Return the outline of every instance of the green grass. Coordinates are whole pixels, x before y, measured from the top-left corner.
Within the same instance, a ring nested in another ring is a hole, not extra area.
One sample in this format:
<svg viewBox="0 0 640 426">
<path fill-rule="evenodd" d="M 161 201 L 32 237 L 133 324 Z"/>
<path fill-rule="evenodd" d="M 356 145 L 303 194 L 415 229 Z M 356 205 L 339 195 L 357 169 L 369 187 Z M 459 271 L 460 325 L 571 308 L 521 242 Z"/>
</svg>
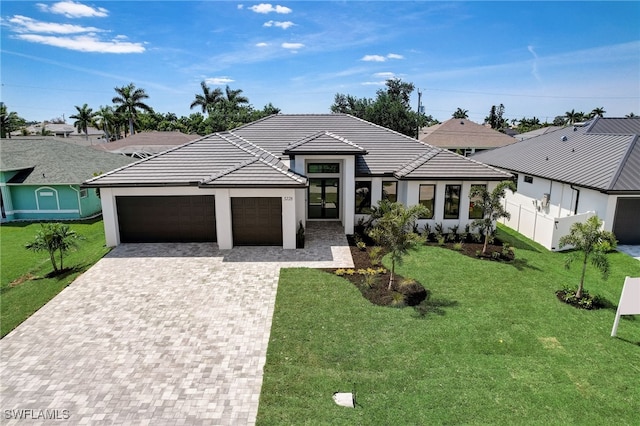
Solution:
<svg viewBox="0 0 640 426">
<path fill-rule="evenodd" d="M 399 309 L 371 306 L 353 285 L 338 276 L 312 269 L 286 269 L 281 272 L 258 415 L 258 424 L 361 425 L 401 424 L 610 424 L 637 424 L 640 411 L 640 320 L 635 316 L 621 321 L 617 338 L 609 337 L 625 275 L 640 276 L 640 262 L 620 253 L 609 254 L 613 270 L 608 281 L 603 281 L 595 269 L 588 267 L 586 289 L 607 299 L 613 306 L 597 311 L 581 311 L 558 301 L 553 293 L 564 286 L 578 284 L 579 264 L 567 272 L 562 265 L 566 254 L 549 252 L 518 234 L 500 228 L 500 237 L 516 247 L 517 262 L 511 265 L 476 259 L 442 248 L 424 246 L 407 258 L 399 273 L 418 280 L 431 291 L 430 312 L 422 318 L 411 308 Z M 333 391 L 350 392 L 355 382 L 359 406 L 353 409 L 336 406 L 331 399 Z"/>
<path fill-rule="evenodd" d="M 52 278 L 45 278 L 53 269 L 47 252 L 34 253 L 25 249 L 25 244 L 33 239 L 40 227 L 40 223 L 12 223 L 0 225 L 0 334 L 2 338 L 55 296 L 78 276 L 110 251 L 105 246 L 103 222 L 98 220 L 69 223 L 70 227 L 83 237 L 76 250 L 68 252 L 64 259 L 64 268 L 72 268 L 68 273 Z"/>
</svg>

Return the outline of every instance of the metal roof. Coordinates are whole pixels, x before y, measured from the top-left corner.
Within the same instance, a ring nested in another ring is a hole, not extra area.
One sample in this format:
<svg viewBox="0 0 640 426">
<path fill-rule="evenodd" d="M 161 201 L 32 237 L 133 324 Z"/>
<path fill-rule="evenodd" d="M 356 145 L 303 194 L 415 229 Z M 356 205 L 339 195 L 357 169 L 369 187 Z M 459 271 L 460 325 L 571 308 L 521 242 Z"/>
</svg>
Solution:
<svg viewBox="0 0 640 426">
<path fill-rule="evenodd" d="M 419 178 L 420 173 L 430 178 L 449 179 L 505 179 L 509 174 L 445 150 L 428 145 L 388 129 L 345 114 L 319 114 L 315 115 L 273 115 L 245 125 L 231 131 L 213 134 L 88 181 L 86 186 L 169 185 L 202 185 L 261 186 L 270 178 L 269 185 L 286 186 L 306 185 L 306 179 L 290 171 L 281 160 L 288 159 L 289 154 L 317 153 L 356 154 L 356 174 L 360 176 L 390 176 L 425 152 L 434 152 L 438 154 L 438 162 L 424 162 L 413 168 L 411 178 Z"/>
<path fill-rule="evenodd" d="M 38 185 L 53 184 L 73 184 L 77 185 L 99 173 L 111 170 L 131 163 L 133 159 L 120 155 L 97 151 L 91 147 L 81 146 L 52 137 L 22 138 L 0 139 L 0 171 L 21 171 L 18 175 L 14 176 L 9 183 Z"/>
<path fill-rule="evenodd" d="M 597 119 L 583 126 L 567 127 L 547 134 L 517 142 L 508 146 L 478 153 L 473 158 L 484 163 L 512 171 L 591 188 L 607 192 L 623 191 L 640 192 L 640 145 L 637 134 L 617 134 L 624 128 L 634 130 L 620 121 L 605 120 L 601 126 L 594 126 L 603 119 Z M 601 132 L 612 131 L 615 133 L 594 133 L 594 128 Z"/>
</svg>

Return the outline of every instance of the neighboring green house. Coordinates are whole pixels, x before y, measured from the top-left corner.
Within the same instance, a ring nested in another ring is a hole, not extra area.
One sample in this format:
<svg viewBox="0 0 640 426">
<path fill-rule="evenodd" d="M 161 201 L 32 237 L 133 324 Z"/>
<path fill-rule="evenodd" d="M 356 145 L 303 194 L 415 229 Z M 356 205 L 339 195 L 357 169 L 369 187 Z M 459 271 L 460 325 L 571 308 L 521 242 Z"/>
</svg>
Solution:
<svg viewBox="0 0 640 426">
<path fill-rule="evenodd" d="M 80 189 L 81 183 L 97 174 L 119 168 L 133 162 L 131 158 L 98 151 L 90 147 L 81 146 L 51 137 L 40 137 L 36 138 L 16 138 L 0 140 L 0 194 L 1 222 L 17 220 L 65 220 L 91 217 L 101 212 L 101 202 L 95 189 Z"/>
</svg>

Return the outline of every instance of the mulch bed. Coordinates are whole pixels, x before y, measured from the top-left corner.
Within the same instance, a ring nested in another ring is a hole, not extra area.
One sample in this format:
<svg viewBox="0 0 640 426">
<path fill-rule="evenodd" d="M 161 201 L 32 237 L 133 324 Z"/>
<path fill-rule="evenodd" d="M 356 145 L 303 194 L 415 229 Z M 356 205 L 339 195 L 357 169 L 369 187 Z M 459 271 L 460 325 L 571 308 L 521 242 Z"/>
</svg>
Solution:
<svg viewBox="0 0 640 426">
<path fill-rule="evenodd" d="M 374 245 L 372 241 L 365 240 L 366 245 L 364 249 L 358 248 L 354 236 L 347 236 L 354 264 L 353 270 L 342 268 L 325 270 L 335 274 L 337 270 L 342 277 L 348 280 L 357 287 L 365 298 L 375 305 L 397 307 L 416 306 L 421 304 L 428 296 L 428 292 L 422 284 L 412 279 L 407 279 L 396 273 L 394 284 L 389 290 L 390 272 L 386 269 L 382 272 L 375 273 L 375 275 L 361 272 L 381 269 L 382 265 L 373 264 L 370 253 Z M 483 244 L 479 243 L 464 243 L 460 246 L 456 246 L 452 243 L 444 243 L 441 247 L 458 251 L 462 254 L 471 257 L 499 261 L 511 261 L 514 257 L 512 252 L 504 254 L 501 241 L 497 241 L 489 245 L 486 255 L 481 255 Z M 430 242 L 426 244 L 435 246 L 440 244 Z M 373 275 L 371 278 L 366 275 Z"/>
</svg>

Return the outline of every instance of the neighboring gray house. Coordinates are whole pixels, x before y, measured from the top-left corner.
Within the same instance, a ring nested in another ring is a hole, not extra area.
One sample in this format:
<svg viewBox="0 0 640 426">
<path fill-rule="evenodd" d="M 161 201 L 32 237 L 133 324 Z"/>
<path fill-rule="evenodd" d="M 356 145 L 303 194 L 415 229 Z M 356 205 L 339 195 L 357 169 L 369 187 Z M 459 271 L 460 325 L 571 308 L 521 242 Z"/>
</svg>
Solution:
<svg viewBox="0 0 640 426">
<path fill-rule="evenodd" d="M 431 126 L 423 130 L 419 138 L 421 141 L 434 146 L 447 149 L 460 154 L 467 156 L 483 150 L 495 148 L 508 145 L 514 142 L 514 138 L 484 125 L 481 125 L 467 119 L 462 119 L 452 118 L 442 123 Z"/>
<path fill-rule="evenodd" d="M 557 250 L 559 238 L 569 233 L 570 226 L 595 214 L 602 219 L 606 230 L 613 231 L 621 244 L 640 244 L 640 119 L 626 118 L 596 118 L 583 124 L 562 128 L 500 148 L 474 155 L 473 159 L 492 165 L 513 173 L 517 176 L 518 193 L 506 195 L 506 206 L 512 217 L 506 224 L 552 250 Z"/>
<path fill-rule="evenodd" d="M 424 204 L 432 213 L 420 221 L 420 225 L 442 223 L 445 229 L 458 225 L 462 228 L 473 220 L 477 212 L 470 208 L 468 195 L 473 185 L 486 185 L 489 189 L 512 176 L 505 172 L 343 113 L 315 115 L 273 115 L 230 131 L 213 134 L 87 181 L 85 187 L 100 188 L 107 245 L 113 246 L 126 242 L 215 241 L 222 250 L 238 245 L 273 245 L 291 249 L 296 248 L 296 231 L 300 223 L 312 221 L 335 221 L 341 223 L 346 234 L 352 234 L 359 219 L 366 218 L 375 204 L 383 198 L 409 205 Z"/>
<path fill-rule="evenodd" d="M 131 163 L 133 159 L 104 152 L 98 152 L 91 148 L 69 142 L 69 138 L 41 137 L 20 137 L 0 140 L 0 217 L 2 222 L 17 220 L 44 220 L 79 219 L 94 216 L 101 212 L 101 202 L 95 190 L 80 187 L 81 183 L 98 173 L 108 171 Z"/>
</svg>

